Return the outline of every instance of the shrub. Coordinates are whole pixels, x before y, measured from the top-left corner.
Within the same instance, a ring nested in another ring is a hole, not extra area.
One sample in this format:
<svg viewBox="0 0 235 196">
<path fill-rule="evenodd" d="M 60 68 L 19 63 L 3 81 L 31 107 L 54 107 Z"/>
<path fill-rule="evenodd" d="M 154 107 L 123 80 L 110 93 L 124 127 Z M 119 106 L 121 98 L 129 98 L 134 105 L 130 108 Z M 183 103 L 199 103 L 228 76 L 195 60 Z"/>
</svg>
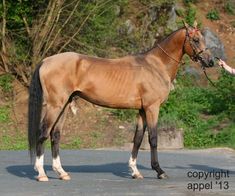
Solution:
<svg viewBox="0 0 235 196">
<path fill-rule="evenodd" d="M 234 102 L 235 98 L 235 77 L 234 77 L 223 71 L 219 79 L 215 84 L 217 88 L 210 86 L 206 88 L 202 88 L 195 86 L 190 82 L 190 78 L 185 75 L 180 75 L 179 73 L 176 89 L 169 96 L 168 100 L 161 109 L 159 119 L 160 126 L 175 126 L 176 129 L 180 128 L 184 128 L 184 143 L 186 147 L 197 148 L 219 146 L 226 146 L 235 147 L 235 127 L 234 123 L 235 119 L 235 106 Z M 186 83 L 185 78 L 187 78 Z"/>
<path fill-rule="evenodd" d="M 192 26 L 196 18 L 196 8 L 195 8 L 191 6 L 189 6 L 189 7 L 186 14 L 187 14 L 185 20 L 186 18 L 186 22 L 190 25 Z"/>
<path fill-rule="evenodd" d="M 186 5 L 192 3 L 197 3 L 198 0 L 185 0 L 183 1 L 185 5 L 186 3 Z"/>
<path fill-rule="evenodd" d="M 224 8 L 226 13 L 231 14 L 229 15 L 234 15 L 235 14 L 235 10 L 234 3 L 231 2 L 233 1 L 227 1 L 225 4 Z"/>
<path fill-rule="evenodd" d="M 215 9 L 212 10 L 208 12 L 206 17 L 212 21 L 215 20 L 219 20 L 220 18 L 219 12 Z"/>
<path fill-rule="evenodd" d="M 120 120 L 125 120 L 130 122 L 130 121 L 134 120 L 137 114 L 137 110 L 127 109 L 110 109 L 110 113 L 115 116 Z"/>
<path fill-rule="evenodd" d="M 235 90 L 234 92 L 235 86 L 235 77 L 232 76 L 224 71 L 223 70 L 219 79 L 215 84 L 217 87 L 217 89 L 211 89 L 209 93 L 208 92 L 209 109 L 209 113 L 215 115 L 221 113 L 226 113 L 231 120 L 235 121 L 235 106 L 234 102 L 235 98 Z"/>
</svg>

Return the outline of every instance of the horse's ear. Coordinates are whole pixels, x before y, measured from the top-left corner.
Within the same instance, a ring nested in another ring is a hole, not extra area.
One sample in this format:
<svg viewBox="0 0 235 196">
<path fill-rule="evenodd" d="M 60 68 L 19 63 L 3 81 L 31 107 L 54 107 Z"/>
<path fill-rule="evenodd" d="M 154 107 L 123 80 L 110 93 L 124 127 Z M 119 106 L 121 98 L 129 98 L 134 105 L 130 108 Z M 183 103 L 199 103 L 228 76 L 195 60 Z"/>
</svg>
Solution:
<svg viewBox="0 0 235 196">
<path fill-rule="evenodd" d="M 196 30 L 197 29 L 197 25 L 198 25 L 197 21 L 195 19 L 193 26 Z"/>
<path fill-rule="evenodd" d="M 185 21 L 184 21 L 183 21 L 185 28 L 187 28 L 188 30 L 189 26 Z"/>
</svg>

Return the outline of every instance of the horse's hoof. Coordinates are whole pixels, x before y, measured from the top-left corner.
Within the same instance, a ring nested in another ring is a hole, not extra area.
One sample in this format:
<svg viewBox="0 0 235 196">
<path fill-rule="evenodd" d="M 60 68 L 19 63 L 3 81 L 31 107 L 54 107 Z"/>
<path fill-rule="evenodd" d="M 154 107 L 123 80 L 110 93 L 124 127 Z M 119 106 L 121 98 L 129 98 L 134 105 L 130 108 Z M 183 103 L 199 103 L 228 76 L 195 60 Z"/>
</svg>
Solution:
<svg viewBox="0 0 235 196">
<path fill-rule="evenodd" d="M 143 179 L 144 177 L 140 174 L 133 174 L 132 177 L 134 179 Z"/>
<path fill-rule="evenodd" d="M 46 176 L 38 176 L 37 179 L 37 181 L 41 182 L 45 182 L 49 181 L 48 177 Z"/>
<path fill-rule="evenodd" d="M 163 173 L 160 175 L 158 175 L 158 178 L 161 179 L 165 179 L 170 178 L 165 174 L 167 173 Z"/>
<path fill-rule="evenodd" d="M 71 176 L 70 178 L 69 174 L 65 174 L 60 176 L 60 180 L 65 180 L 66 181 L 71 180 Z"/>
</svg>

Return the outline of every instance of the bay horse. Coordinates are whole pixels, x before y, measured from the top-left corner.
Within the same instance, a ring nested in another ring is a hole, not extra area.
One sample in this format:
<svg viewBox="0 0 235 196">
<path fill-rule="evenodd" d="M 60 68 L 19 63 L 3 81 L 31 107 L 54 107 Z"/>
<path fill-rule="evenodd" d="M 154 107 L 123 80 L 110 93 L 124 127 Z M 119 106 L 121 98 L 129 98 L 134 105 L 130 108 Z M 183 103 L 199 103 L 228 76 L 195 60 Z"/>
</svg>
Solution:
<svg viewBox="0 0 235 196">
<path fill-rule="evenodd" d="M 186 54 L 194 61 L 200 62 L 203 67 L 211 67 L 215 64 L 210 51 L 206 49 L 204 38 L 196 23 L 192 26 L 188 26 L 185 22 L 185 26 L 173 32 L 147 52 L 136 55 L 129 55 L 124 57 L 113 59 L 108 59 L 88 56 L 72 52 L 60 53 L 44 59 L 36 68 L 33 74 L 29 90 L 28 133 L 29 150 L 31 158 L 35 158 L 35 170 L 38 171 L 37 181 L 49 181 L 44 169 L 44 149 L 43 144 L 47 138 L 51 138 L 52 162 L 53 170 L 58 174 L 60 179 L 65 180 L 70 180 L 70 176 L 62 167 L 59 154 L 59 148 L 60 134 L 68 108 L 67 106 L 72 102 L 74 96 L 77 96 L 90 102 L 97 105 L 112 108 L 135 109 L 139 110 L 133 147 L 129 163 L 132 173 L 132 178 L 143 178 L 136 165 L 137 156 L 146 128 L 148 128 L 148 136 L 151 149 L 151 168 L 156 171 L 159 179 L 167 178 L 166 174 L 159 165 L 157 149 L 157 126 L 159 110 L 160 106 L 166 101 L 170 91 L 172 82 L 175 78 L 183 55 Z"/>
</svg>

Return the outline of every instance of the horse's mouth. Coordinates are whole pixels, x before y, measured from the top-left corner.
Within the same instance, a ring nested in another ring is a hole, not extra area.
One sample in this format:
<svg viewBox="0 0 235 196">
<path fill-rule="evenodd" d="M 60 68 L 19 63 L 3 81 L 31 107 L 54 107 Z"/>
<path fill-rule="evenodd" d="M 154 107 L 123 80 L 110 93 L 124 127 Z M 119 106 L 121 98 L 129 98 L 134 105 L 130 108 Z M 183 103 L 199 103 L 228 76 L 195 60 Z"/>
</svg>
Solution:
<svg viewBox="0 0 235 196">
<path fill-rule="evenodd" d="M 214 66 L 215 65 L 215 61 L 212 59 L 210 59 L 210 60 L 206 62 L 205 60 L 202 60 L 201 64 L 202 62 L 202 66 L 207 67 L 205 68 L 210 68 Z"/>
</svg>

